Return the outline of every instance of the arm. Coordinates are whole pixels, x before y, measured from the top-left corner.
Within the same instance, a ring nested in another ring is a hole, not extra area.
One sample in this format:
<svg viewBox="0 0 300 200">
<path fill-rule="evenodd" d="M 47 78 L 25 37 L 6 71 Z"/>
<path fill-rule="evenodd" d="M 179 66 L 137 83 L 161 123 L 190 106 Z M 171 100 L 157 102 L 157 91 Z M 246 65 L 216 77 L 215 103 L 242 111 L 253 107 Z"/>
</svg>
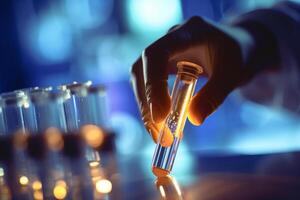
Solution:
<svg viewBox="0 0 300 200">
<path fill-rule="evenodd" d="M 256 75 L 256 76 L 251 82 L 241 89 L 242 94 L 248 98 L 254 101 L 276 107 L 283 108 L 298 114 L 300 113 L 300 5 L 292 2 L 284 2 L 276 5 L 270 9 L 265 9 L 257 10 L 244 14 L 231 23 L 235 26 L 241 27 L 249 32 L 255 38 L 256 47 L 253 52 L 248 66 L 259 71 L 261 68 L 261 64 L 268 68 L 272 67 L 277 70 L 268 70 L 268 73 L 261 73 Z M 262 60 L 266 63 L 261 63 Z"/>
</svg>

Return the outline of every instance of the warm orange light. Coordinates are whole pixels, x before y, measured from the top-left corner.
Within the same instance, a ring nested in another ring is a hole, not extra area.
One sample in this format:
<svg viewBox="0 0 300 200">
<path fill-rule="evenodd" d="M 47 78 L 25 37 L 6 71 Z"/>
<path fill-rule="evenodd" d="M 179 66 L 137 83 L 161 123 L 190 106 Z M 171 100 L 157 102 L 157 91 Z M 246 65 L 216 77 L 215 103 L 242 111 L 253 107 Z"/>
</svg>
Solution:
<svg viewBox="0 0 300 200">
<path fill-rule="evenodd" d="M 48 127 L 50 128 L 46 129 L 45 134 L 46 140 L 48 145 L 50 149 L 57 150 L 58 150 L 62 149 L 64 144 L 63 145 L 63 140 L 62 135 L 59 129 L 55 127 Z"/>
<path fill-rule="evenodd" d="M 174 137 L 171 131 L 168 126 L 165 126 L 162 131 L 164 131 L 160 134 L 162 134 L 161 136 L 160 143 L 162 146 L 167 147 L 171 146 L 174 140 Z"/>
<path fill-rule="evenodd" d="M 16 148 L 21 149 L 22 149 L 26 148 L 27 144 L 28 132 L 25 131 L 27 130 L 21 129 L 18 130 L 14 133 L 13 142 Z"/>
<path fill-rule="evenodd" d="M 58 180 L 56 183 L 56 185 L 59 185 L 63 187 L 67 187 L 67 185 L 65 181 L 63 180 Z"/>
<path fill-rule="evenodd" d="M 81 128 L 81 132 L 87 144 L 94 148 L 96 148 L 100 146 L 103 142 L 104 138 L 104 134 L 102 130 L 97 126 L 92 124 L 88 124 L 86 125 L 85 125 Z"/>
<path fill-rule="evenodd" d="M 39 181 L 34 181 L 32 184 L 33 191 L 34 190 L 41 190 L 42 188 L 42 183 Z"/>
<path fill-rule="evenodd" d="M 34 191 L 33 195 L 34 199 L 35 200 L 43 200 L 43 195 L 42 191 L 38 190 L 39 191 Z"/>
<path fill-rule="evenodd" d="M 19 181 L 20 185 L 24 186 L 28 185 L 29 181 L 29 179 L 25 176 L 21 176 L 19 179 Z"/>
<path fill-rule="evenodd" d="M 95 185 L 97 192 L 104 194 L 110 193 L 112 189 L 112 184 L 109 180 L 105 179 L 101 179 L 97 181 Z"/>
<path fill-rule="evenodd" d="M 152 171 L 154 175 L 158 177 L 162 177 L 167 176 L 170 172 L 171 171 L 167 171 L 167 170 L 156 167 L 152 167 Z"/>
<path fill-rule="evenodd" d="M 66 181 L 61 180 L 59 181 L 57 181 L 53 190 L 53 194 L 55 198 L 60 200 L 65 198 L 67 195 L 67 186 L 65 182 Z"/>
</svg>

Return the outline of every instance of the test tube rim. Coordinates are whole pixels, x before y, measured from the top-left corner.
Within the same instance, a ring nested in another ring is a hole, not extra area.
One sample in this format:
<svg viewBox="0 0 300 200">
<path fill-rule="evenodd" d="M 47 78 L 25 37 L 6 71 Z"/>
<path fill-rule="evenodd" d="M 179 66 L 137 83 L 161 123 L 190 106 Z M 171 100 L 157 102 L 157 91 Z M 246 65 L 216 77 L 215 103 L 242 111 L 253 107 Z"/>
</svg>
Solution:
<svg viewBox="0 0 300 200">
<path fill-rule="evenodd" d="M 20 107 L 26 102 L 28 101 L 28 98 L 24 92 L 25 91 L 13 91 L 9 92 L 3 93 L 0 95 L 0 105 L 3 107 L 9 106 L 10 105 L 15 104 Z"/>
<path fill-rule="evenodd" d="M 69 91 L 59 90 L 41 90 L 37 91 L 33 91 L 31 94 L 31 92 L 28 94 L 29 98 L 32 103 L 48 103 L 49 101 L 64 100 L 69 98 L 70 96 Z"/>
<path fill-rule="evenodd" d="M 189 74 L 196 77 L 197 79 L 198 77 L 198 76 L 204 72 L 203 67 L 195 63 L 187 61 L 181 61 L 177 62 L 178 73 L 184 73 L 184 72 L 180 70 L 183 70 L 185 68 L 191 68 L 196 70 L 196 73 L 195 74 L 187 73 Z"/>
<path fill-rule="evenodd" d="M 58 89 L 64 91 L 68 90 L 69 91 L 71 95 L 84 96 L 88 95 L 87 94 L 88 89 L 91 84 L 92 84 L 91 81 L 89 81 L 82 83 L 76 82 L 70 83 L 72 84 L 67 84 L 58 86 Z"/>
</svg>

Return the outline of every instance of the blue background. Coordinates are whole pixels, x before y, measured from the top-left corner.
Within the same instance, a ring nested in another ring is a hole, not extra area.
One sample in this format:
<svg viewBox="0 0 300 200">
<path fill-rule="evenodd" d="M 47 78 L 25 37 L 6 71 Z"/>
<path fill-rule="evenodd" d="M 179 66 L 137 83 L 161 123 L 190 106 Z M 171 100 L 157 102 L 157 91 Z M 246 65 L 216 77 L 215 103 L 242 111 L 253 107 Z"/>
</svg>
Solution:
<svg viewBox="0 0 300 200">
<path fill-rule="evenodd" d="M 106 84 L 108 91 L 110 117 L 109 122 L 117 131 L 117 147 L 120 155 L 144 154 L 151 157 L 154 146 L 141 122 L 134 96 L 130 86 L 129 73 L 131 65 L 139 55 L 143 49 L 165 33 L 172 25 L 181 23 L 193 15 L 199 15 L 217 22 L 255 8 L 271 6 L 276 0 L 247 0 L 243 1 L 233 0 L 163 0 L 59 0 L 21 0 L 1 0 L 0 15 L 1 19 L 0 28 L 1 40 L 0 59 L 0 88 L 2 92 L 28 87 L 39 86 L 54 86 L 75 81 L 84 81 L 91 80 L 96 83 Z M 214 152 L 252 154 L 256 154 L 289 151 L 299 149 L 300 143 L 300 125 L 297 118 L 290 113 L 283 111 L 276 111 L 243 99 L 237 91 L 230 95 L 221 107 L 200 127 L 195 127 L 187 123 L 184 140 L 180 148 L 179 157 L 176 166 L 178 172 L 183 172 L 193 166 L 193 160 L 190 154 L 194 153 L 198 154 Z M 197 90 L 206 81 L 200 78 Z M 151 159 L 146 160 L 147 171 Z M 171 86 L 174 77 L 169 77 Z"/>
</svg>

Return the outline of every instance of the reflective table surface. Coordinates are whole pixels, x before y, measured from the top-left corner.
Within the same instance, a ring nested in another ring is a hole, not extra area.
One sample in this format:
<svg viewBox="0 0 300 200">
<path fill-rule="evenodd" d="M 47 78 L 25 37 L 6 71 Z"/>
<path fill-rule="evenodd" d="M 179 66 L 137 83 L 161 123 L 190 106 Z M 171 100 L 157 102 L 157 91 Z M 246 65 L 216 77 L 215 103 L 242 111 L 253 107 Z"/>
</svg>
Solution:
<svg viewBox="0 0 300 200">
<path fill-rule="evenodd" d="M 183 174 L 156 179 L 154 176 L 147 178 L 141 175 L 141 170 L 138 165 L 124 169 L 123 178 L 121 182 L 120 199 L 185 199 L 192 200 L 196 199 L 203 200 L 235 200 L 239 199 L 248 200 L 300 200 L 300 153 L 296 152 L 284 153 L 257 155 L 225 155 L 215 154 L 203 155 L 191 154 L 195 157 L 196 163 L 191 173 Z M 133 158 L 124 162 L 124 167 L 126 162 L 134 162 L 133 160 L 141 159 L 143 158 Z"/>
<path fill-rule="evenodd" d="M 101 161 L 96 165 L 91 165 L 90 171 L 93 183 L 90 187 L 90 191 L 95 191 L 92 199 L 119 200 L 119 199 L 132 200 L 138 199 L 149 200 L 161 199 L 176 200 L 184 199 L 191 200 L 235 200 L 239 199 L 248 200 L 300 200 L 300 152 L 294 152 L 254 155 L 244 155 L 204 152 L 194 152 L 186 151 L 178 156 L 173 170 L 170 176 L 163 177 L 158 179 L 151 173 L 151 156 L 140 152 L 133 154 L 125 155 L 118 152 L 111 152 L 107 154 L 102 154 Z M 70 181 L 64 182 L 63 190 L 55 190 L 56 186 L 53 190 L 56 197 L 63 197 L 58 199 L 91 199 L 91 197 L 76 195 L 76 189 L 67 185 Z M 34 189 L 34 198 L 26 198 L 28 199 L 48 199 L 44 193 L 44 198 L 41 193 L 42 185 L 38 185 L 34 182 L 23 177 L 20 181 L 20 189 Z M 3 177 L 4 171 L 0 172 L 0 199 L 11 199 L 9 188 L 5 186 Z M 79 163 L 72 164 L 76 167 Z M 86 180 L 84 177 L 79 180 Z M 36 190 L 37 187 L 41 188 Z"/>
</svg>

